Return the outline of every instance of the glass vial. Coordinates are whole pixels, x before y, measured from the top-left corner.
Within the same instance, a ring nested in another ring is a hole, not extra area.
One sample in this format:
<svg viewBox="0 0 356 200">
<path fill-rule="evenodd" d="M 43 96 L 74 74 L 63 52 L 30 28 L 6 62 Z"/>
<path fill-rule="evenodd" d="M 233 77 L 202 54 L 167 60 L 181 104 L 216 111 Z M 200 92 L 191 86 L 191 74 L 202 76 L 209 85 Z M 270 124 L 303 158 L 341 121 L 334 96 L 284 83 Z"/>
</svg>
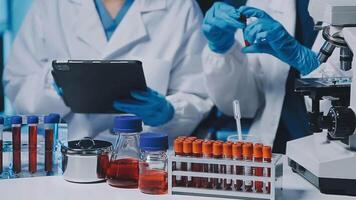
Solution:
<svg viewBox="0 0 356 200">
<path fill-rule="evenodd" d="M 145 133 L 140 135 L 140 147 L 141 153 L 139 169 L 139 188 L 142 193 L 157 195 L 166 194 L 168 191 L 168 172 L 167 170 L 168 160 L 166 152 L 168 148 L 168 137 L 166 134 L 156 133 Z"/>
<path fill-rule="evenodd" d="M 227 160 L 231 160 L 232 158 L 232 144 L 231 142 L 227 142 L 223 144 L 223 159 Z M 221 170 L 223 174 L 232 174 L 232 172 L 233 166 L 229 165 L 221 165 Z M 222 188 L 225 190 L 232 190 L 232 180 L 230 179 L 224 179 Z"/>
<path fill-rule="evenodd" d="M 44 117 L 44 121 L 45 137 L 45 172 L 49 175 L 53 173 L 53 164 L 54 158 L 53 160 L 54 150 L 54 136 L 55 126 L 57 122 L 58 124 L 57 118 L 51 115 L 48 115 Z"/>
<path fill-rule="evenodd" d="M 243 160 L 246 162 L 252 162 L 253 160 L 253 144 L 248 142 L 244 144 L 243 143 L 242 149 L 243 147 L 242 155 L 243 153 Z M 252 192 L 253 185 L 253 181 L 249 180 L 245 180 L 244 183 L 246 193 L 247 192 Z M 249 166 L 245 166 L 244 169 L 244 175 L 247 176 L 252 176 L 252 167 Z"/>
<path fill-rule="evenodd" d="M 243 143 L 241 142 L 237 142 L 232 145 L 232 150 L 233 160 L 240 161 L 244 160 L 243 159 L 242 152 L 242 147 Z M 237 175 L 243 175 L 244 173 L 244 167 L 239 165 L 235 165 L 237 166 L 234 166 L 234 174 Z M 243 184 L 243 181 L 238 179 L 234 183 L 234 187 L 236 191 L 240 191 L 244 188 L 242 188 Z"/>
<path fill-rule="evenodd" d="M 183 157 L 184 153 L 183 152 L 183 143 L 184 139 L 177 138 L 174 142 L 174 148 L 175 156 L 178 157 Z M 173 175 L 172 180 L 173 187 L 182 187 L 183 185 L 182 181 L 182 177 L 180 176 L 174 176 Z M 178 171 L 182 170 L 182 162 L 173 162 L 172 165 L 173 171 Z"/>
<path fill-rule="evenodd" d="M 39 118 L 36 116 L 29 116 L 27 117 L 28 131 L 28 153 L 29 159 L 28 157 L 29 163 L 29 169 L 28 169 L 30 174 L 33 174 L 37 172 L 37 140 L 38 128 L 38 124 Z"/>
<path fill-rule="evenodd" d="M 202 148 L 203 158 L 208 159 L 212 158 L 212 146 L 213 142 L 209 141 L 204 141 L 202 145 Z M 208 189 L 212 188 L 212 180 L 213 179 L 204 177 L 205 178 L 201 178 L 201 183 L 203 188 L 207 188 Z M 207 164 L 203 164 L 203 172 L 206 173 L 213 173 L 211 165 L 206 163 Z"/>
<path fill-rule="evenodd" d="M 272 157 L 272 150 L 271 146 L 263 146 L 263 162 L 267 163 L 271 163 Z M 262 174 L 266 177 L 271 177 L 271 168 L 264 168 L 264 174 Z M 270 193 L 271 189 L 271 184 L 270 182 L 266 182 L 265 185 L 265 189 L 266 193 Z"/>
<path fill-rule="evenodd" d="M 13 161 L 12 165 L 14 174 L 19 174 L 21 171 L 21 133 L 22 117 L 20 116 L 13 116 L 11 117 L 12 131 L 12 139 Z"/>
<path fill-rule="evenodd" d="M 219 141 L 215 141 L 213 144 L 213 158 L 216 159 L 221 159 L 222 157 L 223 149 L 223 143 Z M 221 189 L 222 183 L 222 179 L 218 178 L 212 178 L 212 188 L 215 189 Z M 213 164 L 213 173 L 221 173 L 220 166 L 219 164 Z"/>
<path fill-rule="evenodd" d="M 196 158 L 201 158 L 202 156 L 202 146 L 203 140 L 197 139 L 192 143 L 192 156 Z M 202 187 L 201 182 L 202 177 L 192 177 L 192 187 L 199 188 L 201 188 Z M 203 164 L 199 163 L 192 163 L 192 171 L 197 172 L 202 172 L 203 170 Z"/>
<path fill-rule="evenodd" d="M 263 159 L 262 158 L 262 149 L 263 145 L 261 144 L 255 144 L 254 147 L 253 152 L 254 162 L 257 163 L 261 163 Z M 258 193 L 262 193 L 263 191 L 263 182 L 261 181 L 255 181 L 255 192 Z M 253 170 L 253 175 L 258 177 L 258 176 L 262 177 L 263 175 L 263 167 L 254 167 Z"/>
<path fill-rule="evenodd" d="M 138 143 L 139 145 L 139 135 L 142 130 L 142 120 L 135 116 L 119 116 L 114 118 L 114 132 L 118 137 L 115 147 L 110 160 L 109 167 L 107 171 L 107 180 L 108 184 L 114 187 L 123 188 L 138 188 L 139 170 L 139 161 L 140 153 Z"/>
<path fill-rule="evenodd" d="M 191 157 L 192 155 L 192 140 L 187 139 L 183 141 L 183 152 L 185 157 Z M 184 187 L 188 187 L 192 185 L 192 177 L 190 176 L 182 176 L 182 183 Z M 183 164 L 182 162 L 182 171 L 190 171 L 192 170 L 191 165 L 193 163 L 188 162 L 184 162 Z"/>
</svg>

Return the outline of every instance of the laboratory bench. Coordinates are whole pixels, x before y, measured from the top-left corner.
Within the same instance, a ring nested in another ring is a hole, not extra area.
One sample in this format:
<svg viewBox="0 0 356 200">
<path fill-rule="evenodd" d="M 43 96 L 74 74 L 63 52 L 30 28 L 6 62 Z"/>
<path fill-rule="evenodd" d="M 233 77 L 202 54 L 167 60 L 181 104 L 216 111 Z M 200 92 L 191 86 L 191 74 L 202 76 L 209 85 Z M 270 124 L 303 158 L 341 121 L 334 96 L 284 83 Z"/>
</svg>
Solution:
<svg viewBox="0 0 356 200">
<path fill-rule="evenodd" d="M 31 199 L 38 200 L 76 200 L 80 199 L 91 200 L 103 200 L 107 199 L 124 200 L 132 199 L 145 200 L 157 200 L 161 199 L 168 200 L 172 199 L 177 200 L 181 199 L 190 200 L 211 200 L 216 198 L 189 196 L 184 196 L 176 195 L 172 196 L 168 195 L 155 196 L 143 194 L 138 189 L 120 189 L 111 187 L 105 183 L 91 184 L 78 184 L 67 182 L 60 176 L 52 176 L 50 177 L 46 177 L 26 178 L 16 179 L 0 180 L 0 191 L 1 199 L 22 200 L 27 200 Z M 329 195 L 321 194 L 314 186 L 298 175 L 292 172 L 291 168 L 287 164 L 287 160 L 284 156 L 283 190 L 282 195 L 277 199 L 286 199 L 297 200 L 301 199 L 314 200 L 341 200 L 356 199 L 356 197 Z"/>
</svg>

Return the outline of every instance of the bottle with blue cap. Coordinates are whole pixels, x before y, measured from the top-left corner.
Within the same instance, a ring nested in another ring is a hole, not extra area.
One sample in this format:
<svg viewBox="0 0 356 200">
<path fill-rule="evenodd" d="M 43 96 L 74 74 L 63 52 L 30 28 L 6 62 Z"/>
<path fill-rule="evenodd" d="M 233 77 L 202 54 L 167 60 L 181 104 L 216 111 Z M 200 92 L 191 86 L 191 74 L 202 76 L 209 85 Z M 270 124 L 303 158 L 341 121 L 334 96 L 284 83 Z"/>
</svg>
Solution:
<svg viewBox="0 0 356 200">
<path fill-rule="evenodd" d="M 1 179 L 1 175 L 3 171 L 3 133 L 4 123 L 4 119 L 1 115 L 0 118 L 0 177 Z"/>
<path fill-rule="evenodd" d="M 55 125 L 59 123 L 59 119 L 57 115 L 54 115 L 50 114 L 44 117 L 45 139 L 45 172 L 49 175 L 53 173 L 54 153 L 54 135 Z"/>
<path fill-rule="evenodd" d="M 111 157 L 109 166 L 107 172 L 107 180 L 108 184 L 114 187 L 123 188 L 138 188 L 139 170 L 139 159 L 140 153 L 138 143 L 139 145 L 139 136 L 142 129 L 142 120 L 135 116 L 119 116 L 114 118 L 114 126 L 113 130 L 115 135 L 119 135 L 113 152 Z"/>
<path fill-rule="evenodd" d="M 20 116 L 13 116 L 11 117 L 12 137 L 12 150 L 13 156 L 12 169 L 15 175 L 18 176 L 21 172 L 21 133 L 22 117 Z"/>
<path fill-rule="evenodd" d="M 37 141 L 38 127 L 38 123 L 39 119 L 38 116 L 29 116 L 27 117 L 28 131 L 28 146 L 29 158 L 28 156 L 29 164 L 29 173 L 32 174 L 36 173 L 37 171 Z"/>
<path fill-rule="evenodd" d="M 168 174 L 167 167 L 168 161 L 166 152 L 168 148 L 168 135 L 161 133 L 144 133 L 140 135 L 140 148 L 141 152 L 140 161 L 140 165 L 139 188 L 141 192 L 148 194 L 157 195 L 166 194 L 168 190 Z"/>
</svg>

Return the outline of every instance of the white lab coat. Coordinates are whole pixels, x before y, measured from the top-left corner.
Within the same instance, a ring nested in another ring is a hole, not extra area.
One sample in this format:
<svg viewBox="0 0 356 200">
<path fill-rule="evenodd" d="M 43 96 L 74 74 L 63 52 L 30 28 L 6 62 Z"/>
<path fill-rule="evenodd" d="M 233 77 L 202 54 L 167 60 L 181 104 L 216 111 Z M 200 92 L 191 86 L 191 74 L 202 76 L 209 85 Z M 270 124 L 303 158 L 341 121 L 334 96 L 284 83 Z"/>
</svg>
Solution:
<svg viewBox="0 0 356 200">
<path fill-rule="evenodd" d="M 226 114 L 233 115 L 232 102 L 235 98 L 241 101 L 241 110 L 243 117 L 255 118 L 249 133 L 257 136 L 262 142 L 272 145 L 275 137 L 279 122 L 284 99 L 286 82 L 290 66 L 276 58 L 267 54 L 250 54 L 246 55 L 240 52 L 243 42 L 241 31 L 236 34 L 238 42 L 225 54 L 216 54 L 206 47 L 203 54 L 203 67 L 205 75 L 205 80 L 209 95 L 221 110 Z M 294 35 L 296 26 L 296 7 L 295 0 L 249 0 L 246 5 L 259 8 L 265 11 L 282 24 L 291 35 Z M 308 77 L 335 76 L 350 75 L 339 70 L 339 55 L 336 51 L 328 62 L 312 73 Z M 314 45 L 313 50 L 317 53 L 324 42 L 320 34 Z M 308 109 L 310 109 L 310 100 L 308 99 Z"/>
<path fill-rule="evenodd" d="M 148 86 L 164 95 L 173 105 L 175 109 L 175 114 L 173 119 L 163 126 L 147 129 L 166 132 L 171 136 L 190 134 L 197 125 L 206 115 L 212 107 L 212 102 L 207 97 L 207 93 L 204 86 L 201 65 L 201 53 L 206 43 L 200 29 L 203 17 L 197 4 L 192 0 L 179 1 L 171 0 L 136 0 L 109 41 L 107 41 L 102 25 L 93 0 L 36 0 L 33 4 L 16 39 L 4 73 L 4 79 L 5 91 L 17 113 L 25 114 L 59 112 L 69 124 L 69 139 L 76 139 L 86 136 L 95 137 L 101 132 L 109 129 L 113 124 L 113 115 L 76 114 L 72 113 L 55 91 L 52 85 L 53 79 L 50 73 L 52 60 L 83 59 L 137 59 L 142 61 L 145 75 Z"/>
</svg>

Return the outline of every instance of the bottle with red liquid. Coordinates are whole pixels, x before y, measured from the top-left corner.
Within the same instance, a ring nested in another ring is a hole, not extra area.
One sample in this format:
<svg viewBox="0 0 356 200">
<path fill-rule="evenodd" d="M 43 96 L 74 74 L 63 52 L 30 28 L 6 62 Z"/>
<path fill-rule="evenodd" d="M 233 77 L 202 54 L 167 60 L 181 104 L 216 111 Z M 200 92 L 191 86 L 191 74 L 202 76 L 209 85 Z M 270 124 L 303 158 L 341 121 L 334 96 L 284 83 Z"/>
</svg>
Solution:
<svg viewBox="0 0 356 200">
<path fill-rule="evenodd" d="M 204 141 L 202 145 L 202 148 L 203 158 L 207 158 L 206 159 L 214 157 L 212 155 L 212 146 L 213 142 L 209 141 Z M 201 183 L 203 188 L 207 188 L 208 189 L 212 187 L 212 179 L 210 178 L 201 178 Z M 213 165 L 205 163 L 207 164 L 203 164 L 203 172 L 208 173 L 212 173 L 212 166 Z"/>
<path fill-rule="evenodd" d="M 183 143 L 184 139 L 178 138 L 174 140 L 174 152 L 176 157 L 182 157 L 184 155 L 183 150 Z M 182 181 L 182 177 L 180 176 L 174 176 L 173 175 L 172 180 L 173 187 L 182 187 L 183 185 Z M 180 171 L 182 167 L 182 162 L 173 162 L 172 165 L 173 171 Z"/>
<path fill-rule="evenodd" d="M 242 152 L 242 147 L 243 143 L 241 142 L 237 142 L 232 145 L 232 152 L 233 160 L 240 161 L 244 160 L 243 159 Z M 244 167 L 239 165 L 236 165 L 234 168 L 234 174 L 239 175 L 243 175 L 244 173 Z M 236 191 L 240 191 L 242 190 L 243 182 L 242 180 L 236 180 L 234 184 L 235 189 Z"/>
<path fill-rule="evenodd" d="M 219 141 L 215 141 L 213 144 L 213 158 L 216 159 L 222 159 L 223 149 L 223 143 Z M 212 188 L 215 189 L 221 189 L 222 183 L 222 179 L 220 178 L 212 178 Z M 220 165 L 218 164 L 213 164 L 213 173 L 221 173 Z"/>
<path fill-rule="evenodd" d="M 52 115 L 48 115 L 44 117 L 45 140 L 45 173 L 46 171 L 47 175 L 51 175 L 54 171 L 53 172 L 54 158 L 54 142 L 55 126 L 58 122 L 58 119 L 54 116 Z"/>
<path fill-rule="evenodd" d="M 22 117 L 20 116 L 13 116 L 11 117 L 12 131 L 12 140 L 13 156 L 13 160 L 12 167 L 14 174 L 19 174 L 21 171 L 21 133 Z"/>
<path fill-rule="evenodd" d="M 39 119 L 38 116 L 29 116 L 27 117 L 28 131 L 28 151 L 29 159 L 28 157 L 29 163 L 29 173 L 32 174 L 36 173 L 37 171 L 37 141 L 38 127 L 38 123 Z"/>
<path fill-rule="evenodd" d="M 262 149 L 263 145 L 261 144 L 255 144 L 254 147 L 253 152 L 254 162 L 257 163 L 261 163 L 263 159 L 262 158 Z M 255 181 L 255 192 L 258 193 L 262 193 L 263 191 L 263 182 L 261 181 Z M 253 167 L 253 175 L 256 176 L 263 176 L 263 167 Z"/>
<path fill-rule="evenodd" d="M 228 142 L 227 142 L 223 144 L 223 159 L 227 160 L 231 160 L 232 158 L 232 143 Z M 229 165 L 221 165 L 221 173 L 226 174 L 232 174 L 233 166 Z M 225 190 L 232 190 L 232 180 L 230 179 L 224 179 L 222 188 Z"/>
<path fill-rule="evenodd" d="M 272 150 L 271 146 L 263 146 L 263 162 L 267 163 L 271 163 L 272 157 Z M 262 174 L 266 177 L 271 177 L 271 168 L 264 168 L 264 174 Z M 269 182 L 265 183 L 265 189 L 266 193 L 270 193 L 271 189 L 271 184 L 272 183 Z"/>
<path fill-rule="evenodd" d="M 140 146 L 141 152 L 139 170 L 139 190 L 143 193 L 147 194 L 156 195 L 166 194 L 168 191 L 168 170 L 167 172 L 168 158 L 166 152 L 168 148 L 168 137 L 166 134 L 158 133 L 144 133 L 140 135 Z"/>
<path fill-rule="evenodd" d="M 202 157 L 202 146 L 203 140 L 197 139 L 192 143 L 192 156 L 196 158 L 198 158 Z M 201 188 L 201 177 L 192 177 L 192 187 L 199 188 Z M 192 163 L 192 171 L 197 172 L 202 172 L 203 170 L 203 164 L 199 163 Z"/>
<path fill-rule="evenodd" d="M 189 139 L 185 139 L 183 142 L 183 152 L 185 157 L 191 157 L 192 155 L 192 145 L 193 141 Z M 187 187 L 192 186 L 192 177 L 190 176 L 182 176 L 182 183 L 183 187 Z M 181 166 L 181 171 L 190 171 L 192 170 L 191 165 L 192 167 L 192 163 L 188 162 L 183 162 Z"/>
<path fill-rule="evenodd" d="M 108 184 L 114 187 L 123 188 L 138 188 L 139 172 L 139 163 L 140 153 L 138 143 L 139 145 L 139 135 L 142 130 L 142 120 L 135 116 L 119 116 L 114 118 L 114 132 L 119 136 L 116 143 L 115 147 L 110 160 L 109 166 L 107 170 L 107 180 Z"/>
<path fill-rule="evenodd" d="M 253 160 L 253 144 L 249 142 L 245 143 L 244 143 L 242 147 L 243 149 L 242 153 L 243 155 L 243 160 L 246 162 L 252 162 Z M 252 192 L 253 185 L 253 181 L 249 180 L 245 180 L 244 183 L 246 193 L 247 192 Z M 252 167 L 246 166 L 244 168 L 244 175 L 247 176 L 252 176 Z"/>
<path fill-rule="evenodd" d="M 4 170 L 3 169 L 3 134 L 4 122 L 4 118 L 2 117 L 0 117 L 0 178 Z"/>
</svg>

